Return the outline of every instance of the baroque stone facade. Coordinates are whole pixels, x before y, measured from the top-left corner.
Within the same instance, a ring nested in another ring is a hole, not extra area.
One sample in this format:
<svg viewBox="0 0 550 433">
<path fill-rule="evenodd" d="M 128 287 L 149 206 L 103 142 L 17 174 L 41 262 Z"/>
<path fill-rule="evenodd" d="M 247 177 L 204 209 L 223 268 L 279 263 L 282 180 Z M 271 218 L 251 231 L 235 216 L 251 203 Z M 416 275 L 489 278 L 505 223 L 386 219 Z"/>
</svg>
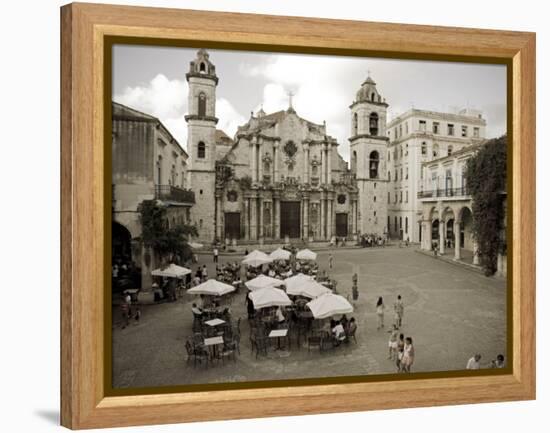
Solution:
<svg viewBox="0 0 550 433">
<path fill-rule="evenodd" d="M 385 234 L 386 208 L 384 201 L 387 181 L 382 175 L 385 171 L 385 158 L 388 139 L 385 134 L 386 114 L 387 105 L 376 89 L 376 85 L 370 77 L 363 83 L 350 107 L 353 133 L 350 139 L 353 156 L 351 169 L 338 152 L 339 142 L 327 133 L 326 124 L 317 124 L 299 116 L 292 105 L 291 94 L 288 109 L 268 114 L 261 109 L 256 113 L 252 113 L 247 123 L 239 127 L 233 140 L 216 128 L 215 95 L 218 78 L 208 53 L 201 49 L 190 65 L 187 77 L 189 85 L 189 114 L 185 117 L 188 124 L 189 184 L 197 196 L 197 203 L 192 210 L 192 218 L 199 228 L 200 238 L 205 241 L 245 242 L 258 243 L 298 239 L 311 242 L 328 242 L 335 237 L 353 239 L 363 233 Z"/>
</svg>

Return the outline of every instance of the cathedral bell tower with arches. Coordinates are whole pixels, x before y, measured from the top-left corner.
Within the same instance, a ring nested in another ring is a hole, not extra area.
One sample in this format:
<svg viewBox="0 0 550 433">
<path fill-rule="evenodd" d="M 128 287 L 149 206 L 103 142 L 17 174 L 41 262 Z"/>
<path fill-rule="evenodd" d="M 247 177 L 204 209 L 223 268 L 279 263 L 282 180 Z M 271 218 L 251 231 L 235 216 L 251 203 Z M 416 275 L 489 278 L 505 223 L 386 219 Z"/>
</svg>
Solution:
<svg viewBox="0 0 550 433">
<path fill-rule="evenodd" d="M 216 89 L 218 82 L 215 67 L 209 59 L 209 55 L 206 50 L 202 49 L 197 52 L 196 58 L 190 62 L 189 71 L 186 75 L 189 88 L 188 95 L 188 113 L 185 117 L 188 131 L 187 144 L 187 151 L 189 155 L 188 186 L 195 192 L 196 202 L 191 211 L 191 221 L 196 224 L 199 231 L 199 239 L 206 241 L 211 241 L 216 237 L 213 229 L 215 214 L 214 201 L 215 189 L 216 132 L 216 125 L 219 120 L 215 117 L 216 101 Z"/>
<path fill-rule="evenodd" d="M 376 84 L 369 74 L 356 94 L 356 100 L 350 105 L 351 115 L 351 125 L 350 148 L 351 170 L 356 179 L 359 196 L 358 204 L 359 214 L 358 233 L 363 234 L 377 234 L 381 235 L 387 232 L 387 204 L 388 180 L 385 175 L 386 171 L 386 159 L 387 147 L 389 139 L 386 135 L 386 118 L 388 105 L 378 92 Z"/>
</svg>

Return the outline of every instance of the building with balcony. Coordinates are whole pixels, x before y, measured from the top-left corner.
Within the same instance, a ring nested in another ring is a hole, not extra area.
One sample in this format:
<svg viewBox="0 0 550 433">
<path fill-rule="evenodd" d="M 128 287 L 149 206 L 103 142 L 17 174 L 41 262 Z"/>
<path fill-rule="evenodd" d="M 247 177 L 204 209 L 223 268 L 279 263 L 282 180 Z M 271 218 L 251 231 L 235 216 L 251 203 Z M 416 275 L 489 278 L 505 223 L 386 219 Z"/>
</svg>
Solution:
<svg viewBox="0 0 550 433">
<path fill-rule="evenodd" d="M 462 110 L 458 114 L 412 109 L 391 120 L 386 133 L 389 140 L 387 151 L 387 168 L 386 177 L 388 184 L 386 201 L 388 209 L 387 224 L 391 238 L 423 243 L 422 217 L 423 207 L 420 192 L 425 181 L 423 164 L 453 155 L 465 148 L 481 143 L 485 137 L 486 122 L 480 111 L 469 109 Z M 455 181 L 454 185 L 457 189 L 460 185 Z M 422 194 L 429 194 L 428 189 Z"/>
<path fill-rule="evenodd" d="M 154 117 L 113 101 L 112 106 L 112 243 L 113 261 L 131 262 L 142 269 L 142 288 L 149 285 L 150 271 L 156 263 L 151 253 L 142 251 L 138 240 L 141 234 L 141 227 L 139 219 L 139 205 L 145 200 L 156 200 L 167 208 L 167 225 L 171 226 L 190 222 L 190 211 L 195 202 L 194 193 L 187 188 L 187 174 L 188 154 L 160 121 Z"/>
</svg>

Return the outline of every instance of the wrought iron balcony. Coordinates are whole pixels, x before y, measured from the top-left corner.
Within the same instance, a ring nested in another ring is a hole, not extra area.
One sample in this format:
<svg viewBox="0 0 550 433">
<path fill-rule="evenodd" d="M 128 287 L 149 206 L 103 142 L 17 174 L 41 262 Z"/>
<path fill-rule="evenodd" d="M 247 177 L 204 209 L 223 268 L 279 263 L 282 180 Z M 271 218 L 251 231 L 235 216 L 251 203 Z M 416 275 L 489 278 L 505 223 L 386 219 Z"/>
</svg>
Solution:
<svg viewBox="0 0 550 433">
<path fill-rule="evenodd" d="M 460 197 L 469 196 L 469 192 L 467 187 L 461 187 L 457 188 L 444 188 L 432 190 L 419 191 L 416 196 L 420 199 L 429 198 L 437 198 L 442 197 L 440 198 Z"/>
<path fill-rule="evenodd" d="M 195 194 L 193 191 L 184 189 L 171 185 L 155 185 L 155 198 L 161 200 L 166 200 L 183 203 L 195 204 Z"/>
</svg>

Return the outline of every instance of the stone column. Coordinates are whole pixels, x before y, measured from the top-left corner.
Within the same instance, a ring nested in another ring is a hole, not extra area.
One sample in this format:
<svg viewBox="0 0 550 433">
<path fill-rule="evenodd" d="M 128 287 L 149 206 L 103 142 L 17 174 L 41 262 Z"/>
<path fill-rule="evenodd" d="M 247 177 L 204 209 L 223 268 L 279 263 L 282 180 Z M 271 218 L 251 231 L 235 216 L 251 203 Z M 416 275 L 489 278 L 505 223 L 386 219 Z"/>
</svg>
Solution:
<svg viewBox="0 0 550 433">
<path fill-rule="evenodd" d="M 244 239 L 247 240 L 250 238 L 250 230 L 249 203 L 249 198 L 245 196 L 244 201 L 244 225 Z"/>
<path fill-rule="evenodd" d="M 460 245 L 460 224 L 456 219 L 454 222 L 454 230 L 455 250 L 454 259 L 456 260 L 460 260 L 461 258 Z"/>
<path fill-rule="evenodd" d="M 308 240 L 309 236 L 309 198 L 305 198 L 302 202 L 303 210 L 303 239 Z"/>
<path fill-rule="evenodd" d="M 273 200 L 273 222 L 274 220 L 273 229 L 273 238 L 278 239 L 280 239 L 280 201 L 278 197 L 274 197 Z"/>
<path fill-rule="evenodd" d="M 303 174 L 304 177 L 303 182 L 305 183 L 309 183 L 309 145 L 307 142 L 303 143 L 303 159 L 304 157 Z"/>
<path fill-rule="evenodd" d="M 321 167 L 320 184 L 322 184 L 326 183 L 325 171 L 326 165 L 326 161 L 325 148 L 324 144 L 321 144 Z"/>
<path fill-rule="evenodd" d="M 257 149 L 256 142 L 256 137 L 253 137 L 251 141 L 251 161 L 252 159 L 251 168 L 252 173 L 251 175 L 252 179 L 252 183 L 257 182 L 257 158 L 256 153 Z"/>
<path fill-rule="evenodd" d="M 432 238 L 432 221 L 430 220 L 423 220 L 422 223 L 422 227 L 424 231 L 422 235 L 424 250 L 431 251 L 433 239 Z"/>
<path fill-rule="evenodd" d="M 216 236 L 219 241 L 223 242 L 222 235 L 222 216 L 223 212 L 222 205 L 222 200 L 221 193 L 216 193 L 216 219 L 215 217 L 216 225 Z"/>
<path fill-rule="evenodd" d="M 261 196 L 259 199 L 259 216 L 258 235 L 258 239 L 262 242 L 263 242 L 264 234 L 264 206 L 263 199 Z"/>
<path fill-rule="evenodd" d="M 326 238 L 325 223 L 325 200 L 323 196 L 321 196 L 320 201 L 320 238 L 323 240 L 327 239 Z"/>
<path fill-rule="evenodd" d="M 327 179 L 326 183 L 331 185 L 332 177 L 332 161 L 332 147 L 331 143 L 328 143 L 327 152 Z"/>
<path fill-rule="evenodd" d="M 442 256 L 445 252 L 445 235 L 446 225 L 443 219 L 441 217 L 439 220 L 439 251 Z"/>
<path fill-rule="evenodd" d="M 257 158 L 258 170 L 258 181 L 261 182 L 263 181 L 263 164 L 262 160 L 263 156 L 262 150 L 263 148 L 262 143 L 263 145 L 263 138 L 259 137 L 258 140 Z"/>
<path fill-rule="evenodd" d="M 275 141 L 274 145 L 274 149 L 273 174 L 273 181 L 274 183 L 279 181 L 279 142 Z"/>
<path fill-rule="evenodd" d="M 257 240 L 257 207 L 258 203 L 257 196 L 253 196 L 250 201 L 250 239 L 253 240 Z"/>
</svg>

